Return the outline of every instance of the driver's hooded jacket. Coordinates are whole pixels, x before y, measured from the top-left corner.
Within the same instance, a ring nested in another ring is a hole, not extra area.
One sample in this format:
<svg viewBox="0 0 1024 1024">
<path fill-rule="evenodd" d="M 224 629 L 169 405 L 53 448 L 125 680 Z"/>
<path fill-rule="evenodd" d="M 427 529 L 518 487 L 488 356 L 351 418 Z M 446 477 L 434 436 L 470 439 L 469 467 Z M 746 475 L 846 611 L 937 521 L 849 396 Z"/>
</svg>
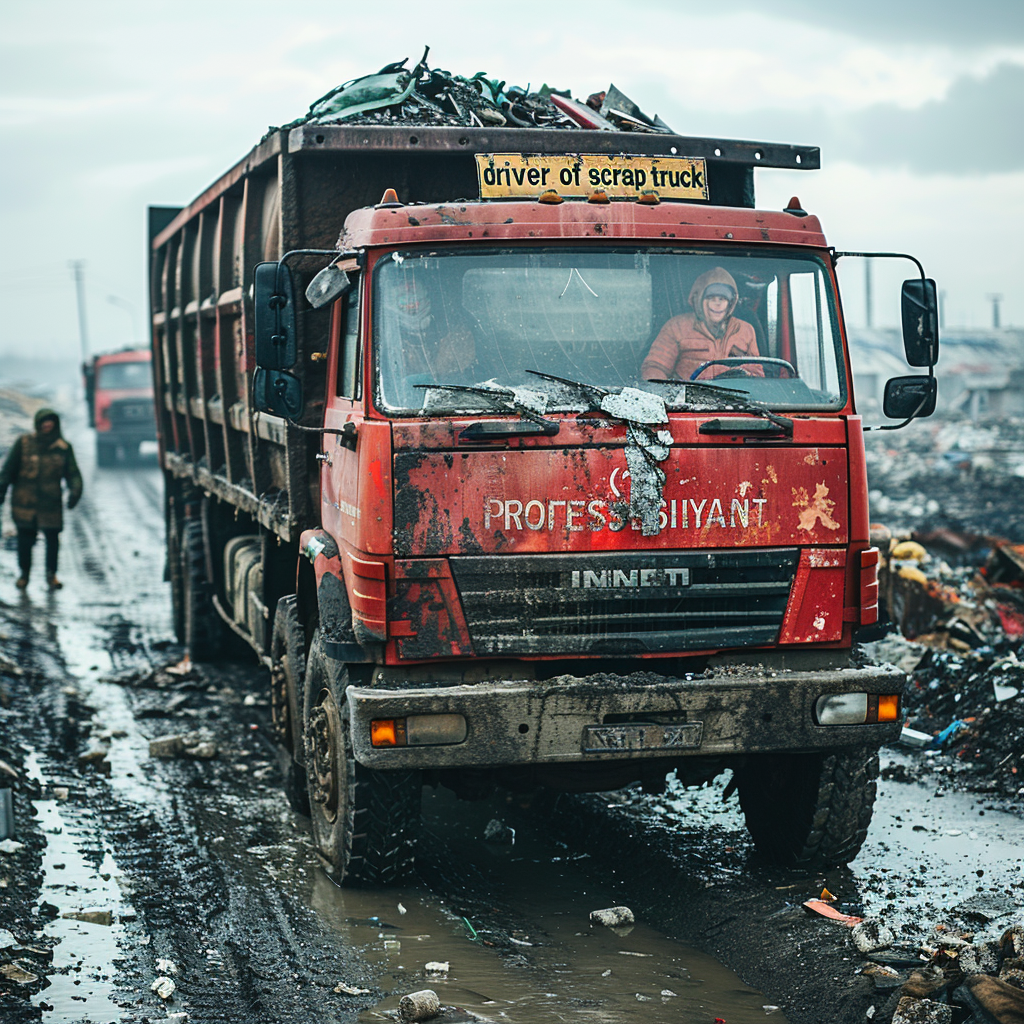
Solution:
<svg viewBox="0 0 1024 1024">
<path fill-rule="evenodd" d="M 735 278 L 721 267 L 716 267 L 697 277 L 688 297 L 692 312 L 672 317 L 661 329 L 642 365 L 641 376 L 645 379 L 674 379 L 687 380 L 705 362 L 716 359 L 759 355 L 754 328 L 748 323 L 732 315 L 739 299 Z M 706 288 L 712 284 L 725 284 L 731 288 L 733 296 L 725 318 L 717 329 L 703 320 L 703 298 Z M 700 374 L 701 379 L 713 378 L 734 368 L 724 363 L 709 367 Z M 756 362 L 740 367 L 750 375 L 763 376 L 763 367 Z"/>
<path fill-rule="evenodd" d="M 35 414 L 36 432 L 22 435 L 11 448 L 0 472 L 0 502 L 4 497 L 9 486 L 13 486 L 12 503 L 12 517 L 19 528 L 62 529 L 62 480 L 67 482 L 69 508 L 77 504 L 82 492 L 82 479 L 71 445 L 61 436 L 59 416 L 53 410 L 43 408 Z M 56 428 L 47 436 L 39 432 L 39 426 L 46 419 L 56 420 Z"/>
</svg>

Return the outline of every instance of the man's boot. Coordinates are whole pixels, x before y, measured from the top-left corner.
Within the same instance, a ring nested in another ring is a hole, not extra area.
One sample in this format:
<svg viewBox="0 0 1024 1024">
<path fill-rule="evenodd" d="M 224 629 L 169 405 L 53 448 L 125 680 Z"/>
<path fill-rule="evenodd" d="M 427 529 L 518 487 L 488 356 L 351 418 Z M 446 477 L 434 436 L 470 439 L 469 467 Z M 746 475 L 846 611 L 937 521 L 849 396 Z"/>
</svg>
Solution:
<svg viewBox="0 0 1024 1024">
<path fill-rule="evenodd" d="M 1024 1024 L 1024 991 L 997 978 L 985 975 L 974 975 L 966 980 L 963 986 L 958 992 L 973 1012 L 973 1020 L 981 1024 Z"/>
<path fill-rule="evenodd" d="M 28 574 L 24 574 L 18 578 L 16 582 L 16 587 L 21 590 L 25 590 L 28 585 Z"/>
<path fill-rule="evenodd" d="M 63 585 L 56 575 L 50 575 L 48 578 L 48 587 L 52 590 L 62 589 Z"/>
</svg>

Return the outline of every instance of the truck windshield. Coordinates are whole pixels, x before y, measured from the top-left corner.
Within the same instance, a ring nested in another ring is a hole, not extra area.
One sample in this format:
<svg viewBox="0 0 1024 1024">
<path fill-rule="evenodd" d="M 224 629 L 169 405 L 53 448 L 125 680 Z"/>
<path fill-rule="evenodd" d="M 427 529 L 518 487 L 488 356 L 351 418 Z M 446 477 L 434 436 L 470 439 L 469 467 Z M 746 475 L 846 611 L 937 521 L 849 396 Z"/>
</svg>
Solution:
<svg viewBox="0 0 1024 1024">
<path fill-rule="evenodd" d="M 528 373 L 535 370 L 603 388 L 644 387 L 657 380 L 700 380 L 739 390 L 751 399 L 779 409 L 835 409 L 845 404 L 846 384 L 833 288 L 824 263 L 812 256 L 767 250 L 726 253 L 617 248 L 601 250 L 514 250 L 451 254 L 394 253 L 378 262 L 375 273 L 374 334 L 378 407 L 395 414 L 493 411 L 493 405 L 471 390 L 431 388 L 432 384 L 461 385 L 493 384 L 548 391 L 547 410 L 574 409 L 574 392 Z"/>
<path fill-rule="evenodd" d="M 109 363 L 101 365 L 98 370 L 96 386 L 102 389 L 137 389 L 148 388 L 152 386 L 151 366 L 149 360 L 143 361 Z"/>
</svg>

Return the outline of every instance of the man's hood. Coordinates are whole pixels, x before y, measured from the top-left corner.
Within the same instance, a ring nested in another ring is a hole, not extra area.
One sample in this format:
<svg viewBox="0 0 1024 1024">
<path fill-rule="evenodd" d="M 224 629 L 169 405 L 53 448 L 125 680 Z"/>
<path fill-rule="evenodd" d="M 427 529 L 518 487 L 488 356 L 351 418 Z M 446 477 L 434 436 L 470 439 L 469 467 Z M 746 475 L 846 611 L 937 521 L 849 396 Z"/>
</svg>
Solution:
<svg viewBox="0 0 1024 1024">
<path fill-rule="evenodd" d="M 736 282 L 732 275 L 722 267 L 715 267 L 701 275 L 695 280 L 689 295 L 689 301 L 695 316 L 698 320 L 703 320 L 703 311 L 702 300 L 705 289 L 712 284 L 725 284 L 733 290 L 733 298 L 729 306 L 726 319 L 732 315 L 738 302 L 738 290 Z"/>
<path fill-rule="evenodd" d="M 56 423 L 56 430 L 52 436 L 59 437 L 61 432 L 60 418 L 58 414 L 55 410 L 48 408 L 41 408 L 35 413 L 34 420 L 35 431 L 38 433 L 42 422 L 47 419 L 53 419 Z"/>
</svg>

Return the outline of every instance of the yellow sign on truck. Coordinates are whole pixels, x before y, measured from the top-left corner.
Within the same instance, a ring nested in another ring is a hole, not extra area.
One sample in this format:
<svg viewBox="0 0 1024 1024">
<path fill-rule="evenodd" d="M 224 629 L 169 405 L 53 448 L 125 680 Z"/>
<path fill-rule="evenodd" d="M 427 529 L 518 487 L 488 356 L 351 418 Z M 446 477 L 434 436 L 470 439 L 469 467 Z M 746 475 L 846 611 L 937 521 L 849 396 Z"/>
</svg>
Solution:
<svg viewBox="0 0 1024 1024">
<path fill-rule="evenodd" d="M 655 193 L 660 199 L 707 201 L 709 197 L 705 161 L 701 158 L 649 156 L 622 154 L 549 154 L 476 154 L 481 199 L 533 197 L 551 189 L 566 197 L 585 197 L 597 191 L 604 192 L 609 198 L 637 200 L 643 194 Z"/>
</svg>

